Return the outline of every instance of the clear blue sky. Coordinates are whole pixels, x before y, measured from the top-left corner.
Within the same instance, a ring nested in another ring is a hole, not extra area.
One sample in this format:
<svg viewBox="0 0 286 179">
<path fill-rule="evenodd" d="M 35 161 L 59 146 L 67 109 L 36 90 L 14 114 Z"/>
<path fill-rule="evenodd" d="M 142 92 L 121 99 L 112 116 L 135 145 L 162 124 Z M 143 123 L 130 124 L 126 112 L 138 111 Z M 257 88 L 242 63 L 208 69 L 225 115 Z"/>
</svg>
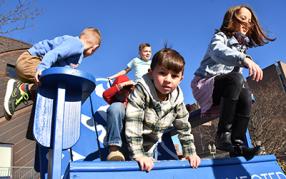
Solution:
<svg viewBox="0 0 286 179">
<path fill-rule="evenodd" d="M 154 53 L 163 47 L 165 42 L 178 51 L 185 57 L 186 62 L 185 73 L 185 77 L 181 84 L 185 97 L 186 103 L 194 103 L 190 87 L 190 81 L 204 54 L 211 37 L 215 29 L 220 27 L 225 12 L 231 6 L 241 4 L 246 4 L 251 6 L 254 10 L 266 32 L 272 37 L 277 37 L 276 41 L 262 47 L 251 49 L 248 52 L 259 65 L 263 68 L 269 66 L 278 60 L 282 60 L 286 61 L 286 27 L 285 14 L 286 0 L 275 0 L 271 1 L 261 0 L 242 1 L 226 0 L 138 0 L 50 0 L 37 0 L 35 5 L 43 10 L 41 15 L 29 23 L 30 27 L 22 31 L 18 31 L 7 35 L 6 36 L 30 43 L 32 44 L 44 39 L 50 39 L 64 34 L 73 35 L 78 35 L 83 28 L 90 26 L 98 27 L 102 31 L 103 42 L 101 47 L 95 54 L 84 61 L 80 68 L 85 70 L 93 74 L 97 77 L 107 77 L 125 68 L 130 59 L 138 55 L 138 44 L 142 42 L 149 42 L 152 46 Z M 5 9 L 5 5 L 0 7 Z"/>
</svg>

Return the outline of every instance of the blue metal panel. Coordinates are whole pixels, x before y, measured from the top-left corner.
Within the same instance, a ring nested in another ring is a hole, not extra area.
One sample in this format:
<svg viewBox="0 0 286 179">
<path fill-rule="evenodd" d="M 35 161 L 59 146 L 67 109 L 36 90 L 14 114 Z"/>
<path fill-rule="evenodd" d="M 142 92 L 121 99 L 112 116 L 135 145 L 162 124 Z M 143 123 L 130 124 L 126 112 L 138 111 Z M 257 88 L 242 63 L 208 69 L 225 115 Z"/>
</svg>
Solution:
<svg viewBox="0 0 286 179">
<path fill-rule="evenodd" d="M 35 117 L 33 129 L 34 136 L 37 142 L 43 146 L 46 147 L 50 147 L 51 137 L 52 124 L 53 108 L 54 99 L 44 96 L 41 89 L 39 89 L 38 92 L 36 102 L 37 108 L 36 106 L 35 110 L 34 119 Z"/>
<path fill-rule="evenodd" d="M 43 154 L 49 154 L 49 165 L 48 178 L 61 178 L 65 170 L 62 169 L 62 150 L 72 147 L 77 141 L 80 135 L 81 102 L 84 102 L 86 99 L 95 88 L 94 77 L 84 72 L 68 68 L 55 67 L 45 70 L 40 78 L 41 84 L 40 84 L 36 103 L 34 125 L 34 135 L 38 143 L 45 147 L 51 148 L 49 153 L 40 151 L 41 155 L 40 158 L 45 158 Z M 41 160 L 41 176 L 44 176 L 43 172 L 46 172 L 45 165 Z M 64 168 L 66 168 L 66 164 Z"/>
<path fill-rule="evenodd" d="M 96 78 L 96 88 L 94 92 L 90 95 L 91 100 L 86 100 L 82 107 L 81 128 L 81 135 L 79 139 L 76 144 L 72 148 L 73 160 L 82 160 L 86 161 L 105 160 L 107 151 L 103 143 L 106 136 L 106 128 L 105 130 L 106 122 L 106 110 L 109 105 L 104 101 L 102 97 L 102 93 L 109 87 L 107 78 Z M 91 107 L 91 101 L 92 103 L 93 110 Z M 94 114 L 91 113 L 94 112 Z"/>
<path fill-rule="evenodd" d="M 58 86 L 59 83 L 65 84 L 65 88 L 68 89 L 67 92 L 66 100 L 69 101 L 74 100 L 78 96 L 77 92 L 81 93 L 80 97 L 83 103 L 86 99 L 95 88 L 95 78 L 90 74 L 83 71 L 80 71 L 75 69 L 59 67 L 54 67 L 43 71 L 42 75 L 40 79 L 42 87 L 47 90 L 49 95 L 55 96 Z"/>
<path fill-rule="evenodd" d="M 279 179 L 286 178 L 286 176 L 278 165 L 275 156 L 271 155 L 266 155 L 262 156 L 257 156 L 250 161 L 246 161 L 243 157 L 225 159 L 203 160 L 201 166 L 196 169 L 192 169 L 187 161 L 164 161 L 156 162 L 154 168 L 148 173 L 139 170 L 138 164 L 134 161 L 126 162 L 72 162 L 70 165 L 70 178 L 98 178 L 96 179 L 105 178 L 103 179 L 110 178 L 122 179 L 131 178 L 155 178 L 155 177 L 167 179 L 194 178 L 202 179 L 213 178 L 231 179 L 244 178 L 253 178 L 262 179 L 266 178 Z"/>
</svg>

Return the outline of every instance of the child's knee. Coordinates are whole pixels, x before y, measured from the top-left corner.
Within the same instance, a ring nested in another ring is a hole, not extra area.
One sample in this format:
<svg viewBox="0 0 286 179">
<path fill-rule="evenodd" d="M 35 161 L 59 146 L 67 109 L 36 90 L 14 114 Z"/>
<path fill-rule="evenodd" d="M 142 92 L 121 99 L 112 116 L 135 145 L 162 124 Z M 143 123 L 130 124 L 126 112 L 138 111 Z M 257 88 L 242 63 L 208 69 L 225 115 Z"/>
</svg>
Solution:
<svg viewBox="0 0 286 179">
<path fill-rule="evenodd" d="M 112 103 L 107 110 L 108 113 L 114 113 L 121 114 L 125 114 L 125 108 L 123 103 L 119 102 L 114 102 L 116 103 Z"/>
<path fill-rule="evenodd" d="M 38 57 L 32 56 L 27 52 L 24 52 L 18 59 L 15 66 L 17 75 L 22 81 L 27 82 L 33 83 L 34 81 L 34 77 L 36 70 L 37 67 L 41 61 L 42 60 Z"/>
</svg>

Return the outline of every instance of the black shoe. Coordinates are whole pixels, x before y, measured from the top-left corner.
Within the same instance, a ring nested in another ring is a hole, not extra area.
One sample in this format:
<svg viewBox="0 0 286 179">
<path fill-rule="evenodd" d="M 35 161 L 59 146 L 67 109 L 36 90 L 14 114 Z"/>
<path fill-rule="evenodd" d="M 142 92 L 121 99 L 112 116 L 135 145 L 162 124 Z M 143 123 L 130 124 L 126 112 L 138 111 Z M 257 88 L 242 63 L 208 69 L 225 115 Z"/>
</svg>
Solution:
<svg viewBox="0 0 286 179">
<path fill-rule="evenodd" d="M 216 147 L 219 151 L 220 150 L 228 152 L 233 152 L 234 150 L 233 145 L 231 141 L 231 133 L 229 132 L 224 132 L 226 133 L 218 134 L 216 137 Z"/>
<path fill-rule="evenodd" d="M 10 120 L 15 111 L 17 106 L 23 102 L 29 100 L 29 96 L 27 92 L 24 91 L 20 88 L 23 83 L 19 81 L 13 80 L 15 79 L 10 79 L 7 84 L 5 96 L 4 101 L 4 106 L 5 118 L 8 120 Z"/>
<path fill-rule="evenodd" d="M 234 151 L 232 152 L 230 152 L 230 157 L 234 157 L 243 156 L 246 160 L 250 160 L 256 155 L 258 155 L 261 149 L 260 146 L 257 146 L 253 148 L 249 148 L 243 145 L 238 145 L 234 146 Z"/>
</svg>

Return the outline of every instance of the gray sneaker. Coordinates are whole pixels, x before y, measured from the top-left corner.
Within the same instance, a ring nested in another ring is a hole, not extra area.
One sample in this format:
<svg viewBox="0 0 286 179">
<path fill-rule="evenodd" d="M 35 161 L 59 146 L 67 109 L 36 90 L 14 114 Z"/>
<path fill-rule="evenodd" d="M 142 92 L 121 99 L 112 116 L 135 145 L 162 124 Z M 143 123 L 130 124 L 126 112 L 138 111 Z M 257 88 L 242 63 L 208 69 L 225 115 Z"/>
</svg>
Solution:
<svg viewBox="0 0 286 179">
<path fill-rule="evenodd" d="M 24 91 L 20 88 L 23 83 L 21 81 L 13 80 L 15 79 L 10 79 L 7 84 L 5 96 L 4 100 L 4 104 L 5 118 L 8 120 L 10 120 L 15 111 L 17 106 L 23 102 L 29 100 L 29 96 L 27 92 Z"/>
<path fill-rule="evenodd" d="M 125 161 L 125 158 L 123 154 L 118 150 L 119 151 L 111 151 L 107 157 L 107 160 L 110 161 Z"/>
</svg>

